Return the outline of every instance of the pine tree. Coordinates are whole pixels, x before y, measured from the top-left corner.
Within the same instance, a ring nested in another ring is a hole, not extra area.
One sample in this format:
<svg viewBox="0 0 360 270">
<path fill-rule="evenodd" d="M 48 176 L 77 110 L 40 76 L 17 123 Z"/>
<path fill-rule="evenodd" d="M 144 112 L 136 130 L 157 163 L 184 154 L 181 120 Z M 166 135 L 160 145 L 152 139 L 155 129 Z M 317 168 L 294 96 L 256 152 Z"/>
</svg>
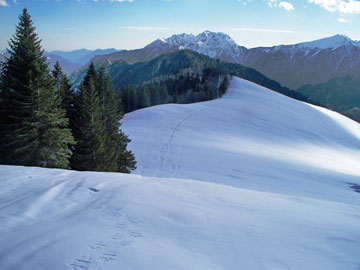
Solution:
<svg viewBox="0 0 360 270">
<path fill-rule="evenodd" d="M 75 123 L 73 132 L 77 143 L 75 147 L 74 154 L 72 161 L 72 168 L 79 170 L 85 170 L 94 171 L 103 169 L 105 161 L 106 150 L 105 149 L 105 136 L 106 130 L 102 115 L 102 106 L 100 100 L 98 91 L 96 88 L 96 83 L 97 75 L 93 63 L 91 63 L 80 89 L 80 93 L 77 102 L 77 117 Z"/>
<path fill-rule="evenodd" d="M 137 88 L 134 86 L 129 86 L 128 89 L 128 93 L 129 111 L 133 111 L 139 108 L 137 102 L 138 98 L 137 97 L 138 93 L 137 92 Z"/>
<path fill-rule="evenodd" d="M 68 125 L 68 120 L 65 116 L 65 111 L 60 108 L 61 99 L 57 93 L 46 62 L 41 45 L 31 18 L 26 9 L 24 9 L 17 25 L 15 34 L 9 43 L 9 50 L 10 56 L 4 64 L 1 75 L 0 92 L 1 99 L 0 110 L 0 142 L 1 162 L 7 164 L 52 167 L 67 168 L 71 152 L 67 145 L 75 144 Z"/>
<path fill-rule="evenodd" d="M 106 152 L 105 159 L 105 163 L 102 170 L 107 171 L 116 171 L 125 173 L 129 173 L 136 168 L 136 163 L 135 158 L 132 152 L 127 150 L 127 145 L 130 141 L 126 135 L 120 130 L 120 122 L 122 115 L 120 111 L 118 110 L 119 106 L 113 86 L 110 77 L 106 74 L 104 69 L 100 69 L 97 76 L 98 87 L 102 103 L 103 117 L 106 129 L 105 140 L 105 146 Z"/>
<path fill-rule="evenodd" d="M 160 87 L 160 92 L 161 104 L 165 104 L 168 103 L 168 96 L 169 96 L 167 87 L 165 83 L 162 83 Z"/>
<path fill-rule="evenodd" d="M 55 85 L 55 90 L 56 88 L 58 94 L 61 98 L 61 106 L 67 113 L 71 111 L 71 107 L 73 106 L 74 93 L 71 88 L 71 86 L 67 77 L 63 72 L 60 65 L 58 61 L 54 64 L 54 68 L 52 71 L 52 75 Z"/>
<path fill-rule="evenodd" d="M 138 87 L 137 94 L 137 99 L 138 109 L 149 107 L 151 105 L 149 89 L 148 88 L 145 84 L 143 87 L 139 88 Z"/>
<path fill-rule="evenodd" d="M 61 98 L 61 108 L 65 110 L 66 112 L 66 116 L 69 120 L 69 126 L 72 130 L 75 116 L 75 109 L 74 105 L 75 99 L 75 94 L 70 85 L 67 76 L 64 74 L 58 61 L 54 64 L 54 68 L 52 71 L 52 75 L 55 85 L 56 90 L 58 94 Z"/>
</svg>

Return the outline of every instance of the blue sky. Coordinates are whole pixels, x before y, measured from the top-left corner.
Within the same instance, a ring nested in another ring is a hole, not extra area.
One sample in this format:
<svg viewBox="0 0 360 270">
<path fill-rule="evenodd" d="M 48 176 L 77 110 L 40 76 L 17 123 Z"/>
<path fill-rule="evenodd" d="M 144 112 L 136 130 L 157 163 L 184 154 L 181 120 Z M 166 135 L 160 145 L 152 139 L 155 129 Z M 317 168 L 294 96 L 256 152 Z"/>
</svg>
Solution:
<svg viewBox="0 0 360 270">
<path fill-rule="evenodd" d="M 8 41 L 15 30 L 15 26 L 22 8 L 26 7 L 31 15 L 45 50 L 70 50 L 82 48 L 94 49 L 101 48 L 133 49 L 142 47 L 154 40 L 161 37 L 166 37 L 182 32 L 197 34 L 205 30 L 228 33 L 238 44 L 248 47 L 267 46 L 282 44 L 289 44 L 312 40 L 337 34 L 344 34 L 355 40 L 360 39 L 360 0 L 200 0 L 49 0 L 0 0 L 0 50 L 5 49 Z"/>
</svg>

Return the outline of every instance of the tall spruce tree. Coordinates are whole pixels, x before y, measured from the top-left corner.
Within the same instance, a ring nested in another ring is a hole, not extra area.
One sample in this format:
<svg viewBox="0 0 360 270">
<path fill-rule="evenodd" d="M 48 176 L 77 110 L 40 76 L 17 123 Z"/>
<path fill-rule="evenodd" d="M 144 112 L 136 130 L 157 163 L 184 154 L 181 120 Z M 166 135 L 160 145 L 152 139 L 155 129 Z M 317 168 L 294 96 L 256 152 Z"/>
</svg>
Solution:
<svg viewBox="0 0 360 270">
<path fill-rule="evenodd" d="M 60 107 L 61 99 L 57 93 L 46 62 L 41 45 L 31 18 L 26 9 L 23 9 L 22 15 L 20 15 L 15 34 L 9 43 L 9 50 L 10 56 L 3 65 L 0 81 L 0 153 L 0 162 L 6 164 L 50 167 L 67 168 L 69 163 L 69 159 L 72 153 L 68 146 L 75 143 L 68 125 L 68 120 L 65 116 L 65 111 Z"/>
<path fill-rule="evenodd" d="M 56 89 L 58 94 L 61 98 L 61 108 L 65 110 L 67 118 L 71 119 L 70 118 L 73 111 L 74 96 L 75 96 L 74 92 L 71 88 L 71 86 L 67 77 L 63 72 L 61 67 L 58 61 L 57 61 L 54 66 L 52 73 L 53 81 L 54 79 L 55 89 Z"/>
<path fill-rule="evenodd" d="M 102 107 L 99 96 L 99 93 L 96 87 L 96 83 L 97 75 L 93 64 L 92 62 L 80 87 L 80 92 L 76 103 L 77 109 L 75 124 L 73 132 L 77 143 L 75 147 L 71 167 L 77 170 L 86 170 L 93 171 L 102 170 L 105 162 L 105 136 L 106 130 L 102 116 Z"/>
<path fill-rule="evenodd" d="M 136 164 L 134 156 L 131 151 L 127 151 L 127 143 L 131 141 L 120 129 L 120 123 L 121 115 L 117 98 L 110 79 L 106 74 L 104 69 L 100 69 L 97 73 L 92 62 L 80 87 L 80 93 L 78 97 L 77 113 L 78 117 L 74 131 L 75 137 L 78 143 L 75 147 L 75 151 L 73 161 L 73 168 L 80 170 L 90 170 L 115 171 L 129 173 L 136 168 Z"/>
<path fill-rule="evenodd" d="M 129 173 L 136 168 L 136 162 L 133 153 L 127 149 L 127 145 L 131 140 L 120 130 L 120 121 L 122 117 L 122 113 L 118 110 L 119 106 L 115 91 L 110 77 L 105 73 L 105 69 L 101 69 L 98 73 L 98 85 L 103 107 L 103 117 L 106 128 L 106 165 L 104 170 L 109 171 L 116 171 L 125 173 Z"/>
</svg>

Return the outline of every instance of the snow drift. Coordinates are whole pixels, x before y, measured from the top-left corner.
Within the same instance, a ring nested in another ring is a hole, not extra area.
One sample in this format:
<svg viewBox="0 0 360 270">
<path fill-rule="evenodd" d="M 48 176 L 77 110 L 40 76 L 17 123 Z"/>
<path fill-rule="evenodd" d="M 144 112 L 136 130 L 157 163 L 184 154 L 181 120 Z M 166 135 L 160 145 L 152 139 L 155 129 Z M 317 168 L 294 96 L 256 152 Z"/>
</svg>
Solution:
<svg viewBox="0 0 360 270">
<path fill-rule="evenodd" d="M 360 265 L 358 253 L 360 220 L 360 195 L 350 188 L 360 184 L 360 125 L 336 113 L 290 99 L 249 82 L 234 78 L 228 92 L 222 99 L 189 105 L 163 105 L 137 111 L 126 115 L 122 126 L 132 140 L 130 147 L 135 153 L 139 166 L 136 173 L 144 176 L 109 173 L 81 172 L 8 166 L 0 166 L 0 269 L 241 269 L 357 269 Z"/>
</svg>

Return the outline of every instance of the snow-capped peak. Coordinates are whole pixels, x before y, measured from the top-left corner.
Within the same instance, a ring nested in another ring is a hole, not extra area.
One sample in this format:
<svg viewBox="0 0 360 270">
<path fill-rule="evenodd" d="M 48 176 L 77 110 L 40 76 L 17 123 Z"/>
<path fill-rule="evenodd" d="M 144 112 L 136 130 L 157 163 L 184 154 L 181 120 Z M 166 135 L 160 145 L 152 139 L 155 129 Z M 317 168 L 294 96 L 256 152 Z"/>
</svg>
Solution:
<svg viewBox="0 0 360 270">
<path fill-rule="evenodd" d="M 333 36 L 309 42 L 306 42 L 297 44 L 298 49 L 299 48 L 307 48 L 312 49 L 316 48 L 321 49 L 336 49 L 342 46 L 348 45 L 352 45 L 358 47 L 360 47 L 360 42 L 358 41 L 354 41 L 348 37 L 344 35 L 343 35 L 338 34 Z"/>
<path fill-rule="evenodd" d="M 161 39 L 160 37 L 160 41 L 164 43 L 168 43 L 167 42 L 166 38 L 162 37 Z"/>
<path fill-rule="evenodd" d="M 177 34 L 165 39 L 159 39 L 147 46 L 149 47 L 168 46 L 172 47 L 176 47 L 179 49 L 187 49 L 199 52 L 207 55 L 211 57 L 216 57 L 220 55 L 237 55 L 242 49 L 242 47 L 238 46 L 234 40 L 229 36 L 223 33 L 219 33 L 213 32 L 207 30 L 197 35 L 189 34 L 181 33 L 183 34 Z"/>
</svg>

